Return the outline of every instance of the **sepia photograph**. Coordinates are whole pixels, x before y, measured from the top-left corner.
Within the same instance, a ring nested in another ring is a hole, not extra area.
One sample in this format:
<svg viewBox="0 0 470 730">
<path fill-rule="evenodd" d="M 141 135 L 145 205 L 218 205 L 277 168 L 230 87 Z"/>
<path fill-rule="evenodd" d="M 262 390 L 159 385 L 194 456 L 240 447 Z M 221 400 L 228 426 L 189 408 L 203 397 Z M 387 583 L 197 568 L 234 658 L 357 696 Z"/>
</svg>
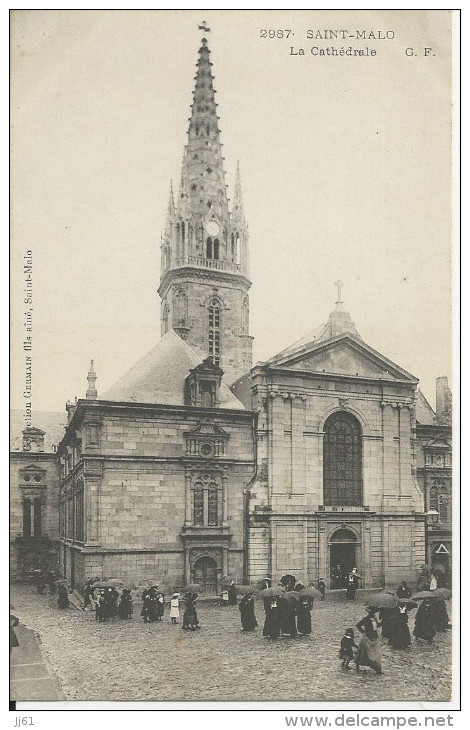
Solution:
<svg viewBox="0 0 470 730">
<path fill-rule="evenodd" d="M 426 703 L 457 702 L 452 644 L 460 633 L 456 612 L 460 568 L 451 546 L 459 491 L 452 469 L 452 414 L 453 240 L 452 138 L 457 10 L 76 10 L 11 10 L 10 19 L 11 88 L 10 661 L 10 700 L 14 703 L 172 703 Z"/>
</svg>

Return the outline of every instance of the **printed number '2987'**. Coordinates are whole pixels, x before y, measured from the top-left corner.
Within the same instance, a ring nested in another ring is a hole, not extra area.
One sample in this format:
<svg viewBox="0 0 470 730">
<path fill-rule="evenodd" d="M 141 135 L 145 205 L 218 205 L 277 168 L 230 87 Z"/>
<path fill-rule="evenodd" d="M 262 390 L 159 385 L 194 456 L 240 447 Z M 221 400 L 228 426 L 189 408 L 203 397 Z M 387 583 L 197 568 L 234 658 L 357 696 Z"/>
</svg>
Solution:
<svg viewBox="0 0 470 730">
<path fill-rule="evenodd" d="M 260 29 L 260 38 L 284 38 L 288 39 L 291 34 L 293 34 L 293 30 L 276 30 L 272 29 L 270 30 L 264 29 Z"/>
</svg>

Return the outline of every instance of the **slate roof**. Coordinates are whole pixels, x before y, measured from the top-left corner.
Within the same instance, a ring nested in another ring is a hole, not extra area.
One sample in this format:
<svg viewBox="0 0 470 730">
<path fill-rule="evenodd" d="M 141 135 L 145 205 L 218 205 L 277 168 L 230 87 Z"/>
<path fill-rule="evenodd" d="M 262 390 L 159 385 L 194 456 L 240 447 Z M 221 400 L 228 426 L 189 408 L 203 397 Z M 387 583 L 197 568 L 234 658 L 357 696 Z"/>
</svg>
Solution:
<svg viewBox="0 0 470 730">
<path fill-rule="evenodd" d="M 67 414 L 65 410 L 63 412 L 33 411 L 31 426 L 35 428 L 39 429 L 45 433 L 44 438 L 44 453 L 53 453 L 53 445 L 57 446 L 63 438 L 67 421 Z M 10 451 L 19 452 L 23 450 L 23 436 L 22 432 L 26 427 L 26 423 L 24 419 L 24 411 L 17 409 L 10 410 Z"/>
<path fill-rule="evenodd" d="M 184 405 L 184 384 L 190 370 L 203 363 L 204 357 L 197 353 L 172 330 L 169 330 L 155 346 L 109 389 L 103 394 L 99 393 L 99 400 L 118 402 L 129 402 L 168 405 Z M 233 394 L 223 380 L 219 392 L 219 408 L 245 410 L 244 406 Z"/>
<path fill-rule="evenodd" d="M 417 422 L 423 425 L 434 425 L 436 421 L 435 417 L 436 415 L 432 408 L 420 390 L 418 389 L 417 393 L 416 406 L 416 418 Z"/>
</svg>

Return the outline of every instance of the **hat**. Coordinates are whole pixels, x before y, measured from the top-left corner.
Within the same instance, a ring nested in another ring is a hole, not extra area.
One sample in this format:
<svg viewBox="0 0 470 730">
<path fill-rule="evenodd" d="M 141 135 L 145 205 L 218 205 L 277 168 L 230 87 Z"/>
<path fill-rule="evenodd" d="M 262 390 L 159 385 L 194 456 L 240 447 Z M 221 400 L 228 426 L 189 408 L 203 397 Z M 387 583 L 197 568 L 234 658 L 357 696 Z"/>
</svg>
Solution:
<svg viewBox="0 0 470 730">
<path fill-rule="evenodd" d="M 350 636 L 354 636 L 354 630 L 351 628 L 350 628 L 345 631 L 345 635 Z"/>
<path fill-rule="evenodd" d="M 180 594 L 178 592 L 174 592 L 172 597 L 174 598 L 179 597 Z"/>
</svg>

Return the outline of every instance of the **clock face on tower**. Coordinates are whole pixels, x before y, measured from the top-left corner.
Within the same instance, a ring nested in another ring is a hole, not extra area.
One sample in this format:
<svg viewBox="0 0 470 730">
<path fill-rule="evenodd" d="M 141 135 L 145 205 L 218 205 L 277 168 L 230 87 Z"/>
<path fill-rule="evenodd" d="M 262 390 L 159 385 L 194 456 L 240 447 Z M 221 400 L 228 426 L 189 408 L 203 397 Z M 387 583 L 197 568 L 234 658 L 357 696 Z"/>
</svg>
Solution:
<svg viewBox="0 0 470 730">
<path fill-rule="evenodd" d="M 206 224 L 206 229 L 207 233 L 211 236 L 216 236 L 218 235 L 220 231 L 220 227 L 217 221 L 213 219 L 210 219 Z"/>
</svg>

